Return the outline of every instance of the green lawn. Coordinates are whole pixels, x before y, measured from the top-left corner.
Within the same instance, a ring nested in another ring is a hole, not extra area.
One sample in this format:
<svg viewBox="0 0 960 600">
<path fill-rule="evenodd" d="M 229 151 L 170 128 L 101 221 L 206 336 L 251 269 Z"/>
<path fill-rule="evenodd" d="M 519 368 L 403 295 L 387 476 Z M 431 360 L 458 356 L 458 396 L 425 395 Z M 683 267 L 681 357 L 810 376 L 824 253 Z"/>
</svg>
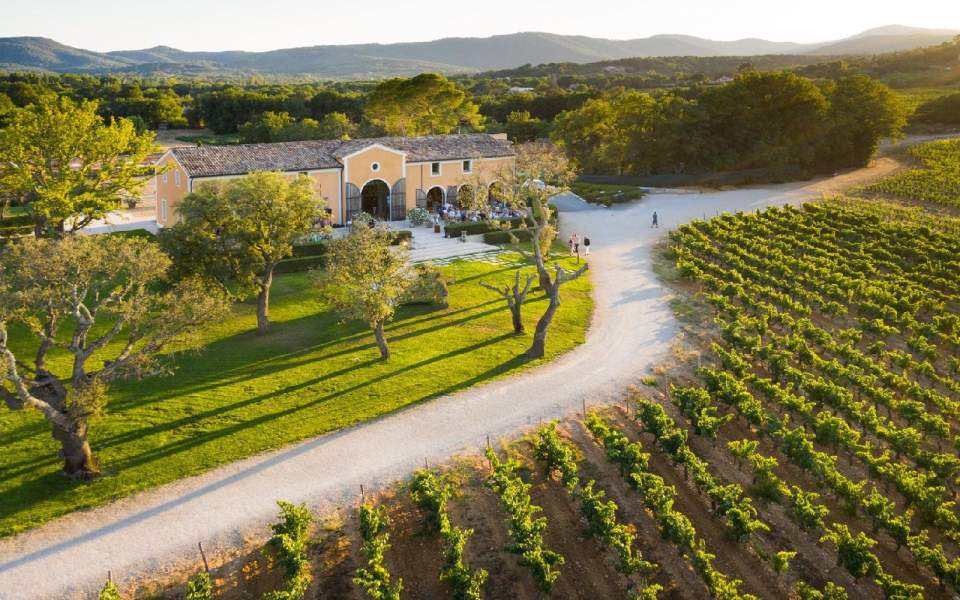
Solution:
<svg viewBox="0 0 960 600">
<path fill-rule="evenodd" d="M 106 476 L 87 484 L 70 483 L 59 472 L 58 448 L 37 411 L 12 412 L 0 406 L 0 537 L 30 528 L 71 511 L 93 506 L 267 450 L 354 424 L 411 404 L 446 394 L 537 364 L 517 358 L 526 349 L 531 336 L 513 337 L 506 305 L 497 295 L 476 285 L 479 280 L 506 282 L 514 269 L 509 265 L 458 261 L 444 269 L 451 278 L 449 309 L 424 306 L 403 308 L 387 330 L 393 356 L 388 363 L 381 363 L 371 332 L 360 324 L 342 324 L 317 301 L 306 273 L 277 276 L 273 287 L 272 332 L 263 337 L 256 337 L 253 304 L 238 305 L 230 318 L 206 331 L 204 352 L 180 356 L 177 374 L 116 385 L 105 416 L 93 424 L 90 437 Z M 592 307 L 588 277 L 564 285 L 564 299 L 548 338 L 549 360 L 583 342 Z M 525 313 L 529 332 L 546 304 L 541 293 L 533 292 Z"/>
</svg>

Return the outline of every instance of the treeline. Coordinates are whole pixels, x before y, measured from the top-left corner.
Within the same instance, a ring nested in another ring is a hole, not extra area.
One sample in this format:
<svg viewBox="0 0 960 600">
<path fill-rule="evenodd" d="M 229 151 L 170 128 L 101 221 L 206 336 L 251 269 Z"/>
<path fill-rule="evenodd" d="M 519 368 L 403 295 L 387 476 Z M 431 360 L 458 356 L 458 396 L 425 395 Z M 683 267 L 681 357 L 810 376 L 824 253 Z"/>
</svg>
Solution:
<svg viewBox="0 0 960 600">
<path fill-rule="evenodd" d="M 586 102 L 581 108 L 558 115 L 552 136 L 585 173 L 642 175 L 665 173 L 695 173 L 754 169 L 797 170 L 809 173 L 865 164 L 875 151 L 881 138 L 897 134 L 905 123 L 905 109 L 893 93 L 884 85 L 863 75 L 818 82 L 787 72 L 764 73 L 748 70 L 726 85 L 655 96 L 637 91 L 619 91 Z"/>
<path fill-rule="evenodd" d="M 814 64 L 823 61 L 823 57 L 812 55 L 759 55 L 750 57 L 736 56 L 698 57 L 694 56 L 640 57 L 585 63 L 551 63 L 536 65 L 527 64 L 516 68 L 486 72 L 476 76 L 463 76 L 458 79 L 468 83 L 475 81 L 508 81 L 517 86 L 535 86 L 544 81 L 552 81 L 561 87 L 584 85 L 600 89 L 610 89 L 621 87 L 632 89 L 645 89 L 700 84 L 735 74 L 746 61 L 759 70 L 780 70 Z"/>
<path fill-rule="evenodd" d="M 934 46 L 903 51 L 810 65 L 797 70 L 800 74 L 816 77 L 829 76 L 839 70 L 850 73 L 866 74 L 898 87 L 911 87 L 956 85 L 960 80 L 960 36 L 956 36 L 953 40 Z"/>
</svg>

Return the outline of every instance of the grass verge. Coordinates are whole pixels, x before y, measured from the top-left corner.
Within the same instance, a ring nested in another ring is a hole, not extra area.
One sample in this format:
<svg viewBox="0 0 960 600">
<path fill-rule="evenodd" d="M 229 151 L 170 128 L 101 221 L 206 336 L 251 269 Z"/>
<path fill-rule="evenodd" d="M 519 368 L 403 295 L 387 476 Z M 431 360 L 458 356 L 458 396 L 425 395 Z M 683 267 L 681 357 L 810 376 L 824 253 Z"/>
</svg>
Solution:
<svg viewBox="0 0 960 600">
<path fill-rule="evenodd" d="M 512 336 L 509 311 L 500 296 L 477 285 L 478 281 L 512 281 L 512 264 L 457 261 L 443 268 L 451 279 L 448 309 L 417 305 L 401 309 L 387 330 L 393 356 L 389 362 L 381 362 L 370 330 L 359 323 L 342 323 L 319 302 L 304 272 L 276 277 L 271 310 L 272 329 L 266 336 L 256 336 L 253 303 L 236 304 L 231 316 L 204 333 L 204 352 L 179 357 L 177 374 L 118 384 L 111 395 L 106 415 L 93 423 L 89 437 L 106 475 L 86 485 L 69 481 L 61 475 L 57 449 L 48 426 L 38 412 L 0 410 L 0 440 L 4 440 L 0 469 L 0 536 L 7 536 L 36 526 L 69 512 L 98 505 L 259 453 L 365 421 L 413 404 L 448 394 L 546 362 L 583 342 L 592 310 L 590 278 L 581 278 L 563 286 L 563 303 L 549 332 L 547 357 L 531 362 L 519 356 L 530 344 L 530 335 Z M 534 291 L 524 312 L 529 332 L 547 304 L 542 294 Z M 11 330 L 13 347 L 28 351 L 22 331 Z M 52 363 L 54 369 L 68 369 L 67 356 L 57 355 Z M 560 263 L 570 269 L 574 262 L 561 256 Z"/>
</svg>

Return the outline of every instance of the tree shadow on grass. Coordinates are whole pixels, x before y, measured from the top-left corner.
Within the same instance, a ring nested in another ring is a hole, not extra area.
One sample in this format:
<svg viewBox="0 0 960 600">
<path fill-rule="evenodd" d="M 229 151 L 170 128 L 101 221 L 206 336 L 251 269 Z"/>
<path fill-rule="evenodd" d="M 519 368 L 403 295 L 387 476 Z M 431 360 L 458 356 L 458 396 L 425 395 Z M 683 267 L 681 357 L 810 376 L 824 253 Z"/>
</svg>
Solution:
<svg viewBox="0 0 960 600">
<path fill-rule="evenodd" d="M 208 432 L 182 440 L 119 461 L 109 466 L 118 470 L 124 470 L 158 460 L 231 435 L 317 406 L 439 361 L 445 360 L 475 351 L 512 337 L 512 334 L 504 334 L 480 342 L 411 364 L 298 405 L 230 425 L 212 432 Z M 184 424 L 233 410 L 239 405 L 257 403 L 306 388 L 329 377 L 321 377 L 269 393 L 250 398 L 225 409 L 217 409 L 179 420 Z M 338 428 L 348 427 L 368 418 L 383 416 L 422 400 L 421 398 L 398 405 L 381 412 L 340 424 Z M 174 428 L 169 424 L 165 424 L 159 428 L 150 428 L 135 435 L 130 439 L 138 438 Z M 321 435 L 331 430 L 312 431 L 307 437 Z M 468 379 L 471 385 L 481 380 L 476 377 Z M 368 365 L 380 361 L 368 361 Z"/>
<path fill-rule="evenodd" d="M 263 377 L 282 370 L 289 370 L 350 354 L 373 350 L 375 346 L 370 328 L 358 323 L 334 325 L 351 329 L 348 339 L 356 341 L 363 339 L 367 341 L 331 353 L 308 357 L 298 361 L 289 360 L 314 352 L 319 348 L 339 345 L 343 338 L 304 349 L 256 361 L 253 369 L 237 351 L 238 344 L 253 343 L 263 339 L 246 333 L 219 340 L 207 346 L 205 352 L 214 357 L 238 356 L 237 364 L 219 372 L 229 375 L 212 377 L 209 371 L 211 363 L 202 359 L 195 359 L 180 365 L 176 375 L 161 379 L 164 385 L 154 393 L 142 394 L 142 384 L 120 384 L 117 389 L 122 398 L 111 403 L 109 410 L 118 414 L 156 402 L 191 394 L 198 393 Z M 440 321 L 433 325 L 394 335 L 394 331 L 408 328 L 403 321 L 388 326 L 387 331 L 389 341 L 401 341 L 436 332 L 446 328 L 464 325 L 474 320 L 507 310 L 505 306 L 478 312 L 475 311 L 464 317 L 448 321 Z M 307 326 L 303 323 L 316 317 L 312 316 L 273 325 L 279 336 L 283 331 L 297 331 Z M 491 304 L 502 304 L 496 300 L 476 305 L 481 307 Z"/>
</svg>

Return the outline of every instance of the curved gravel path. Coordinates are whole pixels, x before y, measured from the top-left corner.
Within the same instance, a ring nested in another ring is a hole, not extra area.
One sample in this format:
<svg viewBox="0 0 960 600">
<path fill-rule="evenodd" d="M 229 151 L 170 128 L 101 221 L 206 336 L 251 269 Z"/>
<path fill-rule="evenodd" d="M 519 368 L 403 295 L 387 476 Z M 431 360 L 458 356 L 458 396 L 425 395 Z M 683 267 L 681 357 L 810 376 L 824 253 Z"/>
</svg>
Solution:
<svg viewBox="0 0 960 600">
<path fill-rule="evenodd" d="M 242 461 L 98 508 L 75 513 L 13 538 L 0 540 L 0 597 L 4 600 L 43 598 L 88 598 L 101 585 L 109 569 L 120 586 L 197 563 L 196 542 L 202 540 L 209 556 L 230 551 L 266 536 L 266 525 L 276 514 L 275 499 L 306 502 L 316 509 L 357 498 L 361 483 L 370 488 L 391 482 L 423 464 L 425 458 L 436 463 L 456 453 L 481 448 L 486 439 L 515 433 L 539 421 L 578 410 L 582 404 L 614 401 L 626 384 L 632 383 L 665 357 L 677 329 L 667 302 L 667 292 L 657 283 L 650 260 L 650 247 L 677 224 L 723 211 L 746 210 L 797 202 L 823 192 L 822 181 L 815 184 L 796 184 L 722 192 L 653 194 L 629 206 L 608 209 L 589 207 L 573 196 L 560 197 L 562 236 L 574 231 L 592 238 L 591 273 L 594 282 L 596 310 L 586 343 L 544 367 L 426 403 L 335 433 Z M 650 229 L 650 214 L 659 212 L 661 229 Z"/>
</svg>

